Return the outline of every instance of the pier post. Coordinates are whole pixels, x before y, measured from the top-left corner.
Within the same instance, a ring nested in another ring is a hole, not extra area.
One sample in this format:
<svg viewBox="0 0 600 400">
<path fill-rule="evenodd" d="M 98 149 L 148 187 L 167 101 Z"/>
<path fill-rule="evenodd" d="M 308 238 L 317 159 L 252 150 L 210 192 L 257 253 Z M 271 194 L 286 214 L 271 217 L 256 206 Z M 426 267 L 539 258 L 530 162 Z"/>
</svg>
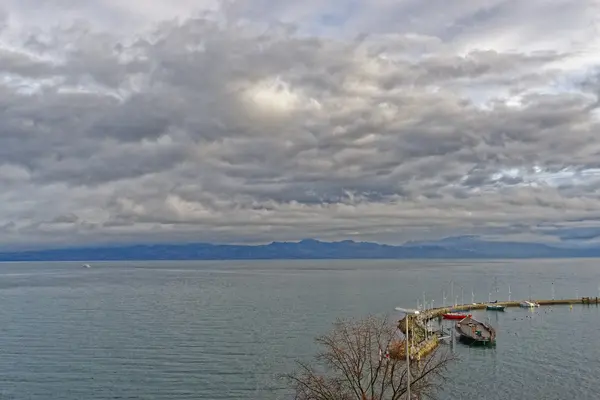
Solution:
<svg viewBox="0 0 600 400">
<path fill-rule="evenodd" d="M 406 353 L 407 371 L 407 375 L 408 383 L 407 388 L 408 394 L 408 398 L 410 398 L 410 372 L 409 367 L 410 369 L 409 363 L 410 365 L 409 344 L 409 339 L 408 337 L 409 333 L 408 316 L 408 312 L 405 317 L 406 319 L 406 335 L 405 339 L 406 345 Z"/>
</svg>

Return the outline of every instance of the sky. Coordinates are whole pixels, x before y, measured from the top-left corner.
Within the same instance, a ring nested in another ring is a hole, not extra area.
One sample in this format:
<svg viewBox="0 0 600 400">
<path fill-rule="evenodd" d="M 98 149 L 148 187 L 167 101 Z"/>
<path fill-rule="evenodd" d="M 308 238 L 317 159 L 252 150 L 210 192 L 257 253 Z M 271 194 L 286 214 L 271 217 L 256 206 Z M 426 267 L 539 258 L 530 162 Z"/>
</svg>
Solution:
<svg viewBox="0 0 600 400">
<path fill-rule="evenodd" d="M 308 238 L 376 241 L 391 244 L 469 234 L 489 239 L 568 243 L 593 242 L 600 237 L 600 4 L 599 0 L 427 0 L 249 0 L 245 1 L 181 0 L 1 0 L 0 5 L 0 249 L 110 243 L 177 242 L 260 243 Z"/>
</svg>

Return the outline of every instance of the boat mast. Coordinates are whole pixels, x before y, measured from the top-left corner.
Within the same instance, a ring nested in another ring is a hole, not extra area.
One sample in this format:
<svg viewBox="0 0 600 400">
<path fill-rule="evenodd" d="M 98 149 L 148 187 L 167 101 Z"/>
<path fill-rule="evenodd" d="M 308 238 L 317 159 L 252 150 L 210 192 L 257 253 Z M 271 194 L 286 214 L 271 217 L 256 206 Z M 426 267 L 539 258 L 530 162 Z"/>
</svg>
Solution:
<svg viewBox="0 0 600 400">
<path fill-rule="evenodd" d="M 511 299 L 511 289 L 509 284 L 508 286 L 508 300 L 510 303 Z"/>
<path fill-rule="evenodd" d="M 495 286 L 496 296 L 498 296 L 498 291 L 499 291 L 497 283 L 497 276 L 495 279 Z M 497 298 L 496 299 L 497 301 Z"/>
<path fill-rule="evenodd" d="M 472 302 L 474 305 L 475 301 L 474 292 L 472 289 L 472 294 L 471 299 L 472 297 Z"/>
</svg>

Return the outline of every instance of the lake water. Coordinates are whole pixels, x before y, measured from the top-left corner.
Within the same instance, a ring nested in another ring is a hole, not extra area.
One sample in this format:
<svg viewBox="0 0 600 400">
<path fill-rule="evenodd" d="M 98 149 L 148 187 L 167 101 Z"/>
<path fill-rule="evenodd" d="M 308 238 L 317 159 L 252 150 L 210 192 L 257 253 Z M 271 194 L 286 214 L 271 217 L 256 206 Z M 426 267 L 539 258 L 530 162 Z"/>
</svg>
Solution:
<svg viewBox="0 0 600 400">
<path fill-rule="evenodd" d="M 567 298 L 598 295 L 600 280 L 599 260 L 455 261 L 360 261 L 159 262 L 95 263 L 88 270 L 75 263 L 0 263 L 0 399 L 66 400 L 121 399 L 285 399 L 287 394 L 276 375 L 292 369 L 296 358 L 307 360 L 314 352 L 313 336 L 327 332 L 336 317 L 359 317 L 371 313 L 394 313 L 394 306 L 414 307 L 423 296 L 441 305 L 444 290 L 450 304 L 450 281 L 458 301 L 470 302 L 472 290 L 477 301 L 487 301 L 496 280 L 499 299 L 507 299 L 510 284 L 513 299 L 528 298 Z M 529 310 L 511 309 L 504 313 L 478 312 L 479 317 L 488 318 L 498 330 L 498 343 L 494 350 L 454 346 L 461 359 L 452 368 L 449 381 L 440 399 L 597 399 L 600 386 L 596 371 L 600 371 L 600 307 L 575 305 L 571 311 L 568 306 Z"/>
</svg>

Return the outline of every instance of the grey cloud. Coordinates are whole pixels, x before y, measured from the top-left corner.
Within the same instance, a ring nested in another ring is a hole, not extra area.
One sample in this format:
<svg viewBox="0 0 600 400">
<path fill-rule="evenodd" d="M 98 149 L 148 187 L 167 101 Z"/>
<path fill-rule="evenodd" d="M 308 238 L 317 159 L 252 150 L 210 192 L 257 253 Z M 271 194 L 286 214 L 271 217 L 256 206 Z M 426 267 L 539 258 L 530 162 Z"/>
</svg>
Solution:
<svg viewBox="0 0 600 400">
<path fill-rule="evenodd" d="M 598 204 L 590 177 L 553 184 L 567 167 L 583 171 L 595 168 L 600 147 L 599 124 L 590 106 L 596 102 L 594 80 L 577 93 L 539 93 L 539 88 L 562 73 L 551 65 L 563 62 L 573 55 L 548 49 L 540 52 L 473 51 L 458 56 L 455 45 L 425 29 L 423 35 L 402 34 L 370 35 L 358 41 L 299 36 L 287 28 L 264 30 L 232 22 L 226 27 L 210 17 L 158 24 L 151 33 L 130 38 L 77 26 L 49 30 L 30 46 L 54 61 L 43 61 L 23 51 L 0 52 L 0 63 L 10 74 L 6 84 L 0 84 L 0 177 L 2 185 L 0 219 L 9 244 L 29 237 L 39 241 L 181 240 L 250 241 L 305 238 L 386 237 L 393 242 L 433 232 L 508 234 L 532 234 L 526 226 L 592 217 Z M 18 78 L 30 83 L 30 93 L 12 84 Z M 519 96 L 520 106 L 506 104 L 506 95 Z M 55 79 L 39 90 L 33 85 L 41 79 Z M 481 12 L 472 18 L 486 20 Z"/>
<path fill-rule="evenodd" d="M 37 59 L 19 52 L 5 49 L 0 50 L 0 59 L 2 60 L 2 64 L 0 64 L 0 73 L 17 73 L 21 76 L 35 78 L 55 76 L 54 66 L 50 62 Z"/>
<path fill-rule="evenodd" d="M 60 223 L 69 224 L 76 223 L 79 219 L 75 214 L 69 213 L 71 214 L 60 215 L 54 218 L 51 222 L 51 223 L 62 224 Z"/>
</svg>

